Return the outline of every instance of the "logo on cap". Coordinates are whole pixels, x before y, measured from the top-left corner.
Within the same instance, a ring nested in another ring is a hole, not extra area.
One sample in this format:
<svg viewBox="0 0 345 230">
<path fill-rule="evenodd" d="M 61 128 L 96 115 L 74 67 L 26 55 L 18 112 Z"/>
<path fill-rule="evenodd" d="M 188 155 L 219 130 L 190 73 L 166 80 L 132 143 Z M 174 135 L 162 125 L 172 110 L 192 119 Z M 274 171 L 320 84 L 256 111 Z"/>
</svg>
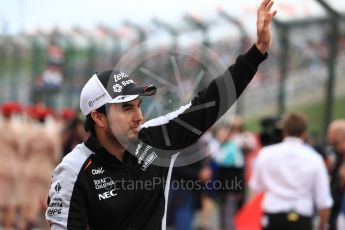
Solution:
<svg viewBox="0 0 345 230">
<path fill-rule="evenodd" d="M 116 75 L 117 74 L 114 74 L 114 78 L 115 82 L 116 82 L 124 78 L 127 78 L 128 76 L 128 75 L 122 72 L 120 72 L 120 73 Z"/>
<path fill-rule="evenodd" d="M 97 97 L 93 100 L 88 102 L 88 104 L 91 108 L 95 102 L 99 100 L 105 96 L 106 96 L 106 93 L 103 93 L 103 94 Z"/>
<path fill-rule="evenodd" d="M 115 84 L 114 86 L 113 84 L 113 88 L 114 92 L 119 93 L 117 92 L 121 92 L 122 88 L 123 87 L 119 84 Z"/>
</svg>

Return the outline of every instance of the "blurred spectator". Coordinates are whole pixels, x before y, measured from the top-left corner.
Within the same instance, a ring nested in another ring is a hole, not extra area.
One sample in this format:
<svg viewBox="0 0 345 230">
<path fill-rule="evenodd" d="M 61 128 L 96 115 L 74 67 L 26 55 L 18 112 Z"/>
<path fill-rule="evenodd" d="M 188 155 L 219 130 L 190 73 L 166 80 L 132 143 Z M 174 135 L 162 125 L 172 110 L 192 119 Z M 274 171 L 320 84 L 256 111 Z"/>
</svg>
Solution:
<svg viewBox="0 0 345 230">
<path fill-rule="evenodd" d="M 237 145 L 245 155 L 254 150 L 256 144 L 254 135 L 246 130 L 245 129 L 242 123 L 242 119 L 238 116 L 233 116 L 231 124 L 231 128 L 233 135 L 232 139 Z"/>
<path fill-rule="evenodd" d="M 310 145 L 315 151 L 321 155 L 326 164 L 327 167 L 328 165 L 327 158 L 327 154 L 325 148 L 322 147 L 321 143 L 317 141 L 316 137 L 311 133 L 310 133 L 306 141 L 306 143 Z"/>
<path fill-rule="evenodd" d="M 334 206 L 332 207 L 330 219 L 330 230 L 337 230 L 336 223 L 339 214 L 341 214 L 339 220 L 343 222 L 342 227 L 337 229 L 344 229 L 345 225 L 344 226 L 345 205 L 344 201 L 345 181 L 344 169 L 345 149 L 345 119 L 333 121 L 329 126 L 328 131 L 328 144 L 332 147 L 333 151 L 333 160 L 331 160 L 329 167 L 331 175 L 331 190 L 334 201 Z"/>
<path fill-rule="evenodd" d="M 51 173 L 57 163 L 58 158 L 60 154 L 60 145 L 59 136 L 57 130 L 51 129 L 45 122 L 48 116 L 52 115 L 52 111 L 46 107 L 41 102 L 35 106 L 28 109 L 28 112 L 31 119 L 24 126 L 26 130 L 22 130 L 24 143 L 23 166 L 21 170 L 22 175 L 20 179 L 20 184 L 19 193 L 21 202 L 20 213 L 20 229 L 26 230 L 36 226 L 36 221 L 39 216 L 42 221 L 44 218 L 44 212 L 46 208 L 47 192 L 45 192 L 49 189 L 51 177 Z M 26 194 L 29 190 L 31 195 Z M 41 226 L 44 223 L 40 223 Z"/>
<path fill-rule="evenodd" d="M 15 211 L 18 204 L 17 189 L 17 181 L 19 174 L 19 169 L 18 165 L 20 156 L 20 138 L 18 138 L 19 134 L 12 124 L 11 118 L 13 114 L 21 110 L 20 106 L 16 103 L 6 103 L 1 106 L 2 117 L 2 121 L 0 123 L 0 130 L 3 132 L 0 132 L 0 168 L 0 225 L 3 225 L 5 230 L 13 229 L 11 228 L 14 227 L 15 215 Z"/>
<path fill-rule="evenodd" d="M 84 128 L 84 120 L 82 117 L 75 113 L 72 118 L 66 119 L 65 127 L 64 127 L 61 136 L 62 134 L 62 140 L 63 156 L 64 156 L 72 150 L 76 145 L 81 143 L 85 141 L 88 137 L 88 133 Z"/>
<path fill-rule="evenodd" d="M 216 137 L 221 144 L 220 152 L 214 154 L 214 158 L 217 165 L 217 169 L 215 174 L 216 181 L 222 185 L 222 188 L 216 191 L 220 202 L 220 210 L 221 230 L 232 230 L 235 228 L 233 220 L 235 214 L 242 205 L 244 201 L 245 190 L 244 189 L 244 157 L 242 152 L 233 139 L 233 132 L 229 124 L 220 124 L 216 129 Z"/>
<path fill-rule="evenodd" d="M 267 146 L 269 145 L 278 143 L 282 141 L 282 133 L 281 128 L 278 123 L 279 119 L 278 117 L 266 117 L 261 120 L 261 128 L 262 130 L 260 134 L 260 141 L 262 146 Z"/>
<path fill-rule="evenodd" d="M 245 165 L 245 179 L 246 185 L 249 180 L 252 168 L 253 160 L 256 158 L 258 151 L 261 147 L 261 146 L 257 137 L 255 134 L 246 130 L 242 122 L 242 119 L 238 116 L 234 116 L 232 119 L 231 126 L 231 130 L 233 134 L 232 140 L 233 138 L 233 140 L 241 150 L 242 151 L 244 155 Z"/>
<path fill-rule="evenodd" d="M 207 158 L 189 165 L 180 167 L 175 167 L 172 173 L 171 187 L 169 192 L 168 213 L 168 225 L 173 225 L 175 230 L 192 230 L 192 224 L 196 211 L 201 208 L 201 198 L 202 192 L 198 186 L 202 185 L 208 181 L 211 177 L 211 171 L 208 166 Z M 181 158 L 177 157 L 176 164 L 190 153 L 193 154 L 197 153 L 206 156 L 206 147 L 204 142 L 200 141 L 198 143 L 186 149 L 184 153 L 179 155 Z"/>
<path fill-rule="evenodd" d="M 212 214 L 214 213 L 216 206 L 214 200 L 215 192 L 215 188 L 209 185 L 215 182 L 215 173 L 217 169 L 217 165 L 213 159 L 218 156 L 216 156 L 221 150 L 221 146 L 219 142 L 213 135 L 211 129 L 201 137 L 201 141 L 206 142 L 207 155 L 210 156 L 208 162 L 208 166 L 211 171 L 211 175 L 212 175 L 210 179 L 207 183 L 207 188 L 201 197 L 201 206 L 202 208 L 200 214 L 198 226 L 199 226 L 199 230 L 203 230 L 212 229 Z"/>
<path fill-rule="evenodd" d="M 0 162 L 0 229 L 17 229 L 48 228 L 42 214 L 46 207 L 46 202 L 47 196 L 46 191 L 49 187 L 52 169 L 55 167 L 62 154 L 61 150 L 63 146 L 60 140 L 63 136 L 67 144 L 74 145 L 80 142 L 87 134 L 84 129 L 82 121 L 74 110 L 68 109 L 63 109 L 55 119 L 53 116 L 55 112 L 51 109 L 46 107 L 41 100 L 34 106 L 29 107 L 24 110 L 24 106 L 16 102 L 8 102 L 1 105 L 0 127 L 3 131 L 0 135 L 0 159 L 7 159 Z M 67 127 L 65 131 L 62 130 L 62 124 L 59 124 L 58 118 L 63 119 Z"/>
<path fill-rule="evenodd" d="M 303 142 L 307 139 L 307 120 L 303 115 L 296 113 L 292 113 L 285 116 L 282 122 L 284 140 L 280 143 L 263 148 L 260 152 L 254 166 L 253 175 L 250 182 L 251 189 L 256 192 L 264 192 L 265 196 L 262 204 L 264 213 L 262 220 L 262 227 L 266 230 L 299 230 L 312 230 L 312 218 L 315 205 L 319 214 L 319 230 L 327 229 L 328 220 L 331 206 L 333 202 L 331 197 L 326 167 L 320 155 Z"/>
</svg>

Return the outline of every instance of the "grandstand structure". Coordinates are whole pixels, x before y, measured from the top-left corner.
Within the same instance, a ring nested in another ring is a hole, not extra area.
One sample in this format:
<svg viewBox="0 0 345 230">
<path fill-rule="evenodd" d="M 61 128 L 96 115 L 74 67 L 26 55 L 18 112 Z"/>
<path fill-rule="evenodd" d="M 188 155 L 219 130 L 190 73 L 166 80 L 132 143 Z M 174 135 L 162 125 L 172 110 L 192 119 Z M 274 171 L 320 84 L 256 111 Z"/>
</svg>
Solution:
<svg viewBox="0 0 345 230">
<path fill-rule="evenodd" d="M 225 65 L 231 64 L 238 53 L 242 52 L 254 42 L 256 6 L 252 1 L 246 0 L 239 4 L 234 4 L 234 11 L 221 7 L 209 17 L 201 17 L 192 13 L 182 17 L 179 23 L 173 23 L 153 16 L 149 24 L 138 24 L 127 19 L 119 26 L 114 27 L 101 25 L 92 30 L 80 27 L 65 30 L 56 28 L 48 31 L 34 31 L 8 35 L 3 33 L 0 37 L 0 102 L 11 101 L 19 101 L 25 104 L 32 104 L 38 100 L 44 100 L 47 105 L 55 108 L 70 107 L 78 107 L 81 87 L 93 72 L 114 67 L 119 60 L 134 47 L 140 46 L 136 58 L 145 58 L 145 62 L 140 63 L 165 80 L 174 79 L 174 69 L 171 62 L 171 56 L 167 52 L 187 51 L 191 56 L 177 55 L 176 60 L 183 85 L 197 90 L 210 80 L 200 80 L 198 87 L 193 87 L 193 82 L 200 72 L 207 64 L 198 64 L 198 57 L 202 56 L 204 47 L 212 50 Z M 345 2 L 340 0 L 277 1 L 278 14 L 274 24 L 274 39 L 269 60 L 263 64 L 255 78 L 237 104 L 237 112 L 248 119 L 254 116 L 279 115 L 288 109 L 320 101 L 324 102 L 325 124 L 332 118 L 332 101 L 336 98 L 345 98 L 345 37 Z M 177 92 L 168 87 L 162 87 L 162 98 L 160 102 L 167 111 L 175 108 L 181 101 Z M 136 66 L 139 81 L 144 81 L 145 74 Z M 147 59 L 152 49 L 161 54 Z M 208 57 L 207 62 L 212 62 L 213 57 Z M 153 42 L 142 44 L 151 38 Z M 205 76 L 210 77 L 205 69 Z"/>
</svg>

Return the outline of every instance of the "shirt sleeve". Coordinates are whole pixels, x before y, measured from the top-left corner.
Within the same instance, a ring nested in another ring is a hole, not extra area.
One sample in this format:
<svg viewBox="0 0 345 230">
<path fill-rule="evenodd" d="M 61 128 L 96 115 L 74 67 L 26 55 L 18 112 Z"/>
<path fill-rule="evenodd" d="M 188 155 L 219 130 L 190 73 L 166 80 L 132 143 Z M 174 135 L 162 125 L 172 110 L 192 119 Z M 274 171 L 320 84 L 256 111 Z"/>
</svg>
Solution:
<svg viewBox="0 0 345 230">
<path fill-rule="evenodd" d="M 73 170 L 65 166 L 60 165 L 54 170 L 52 180 L 51 187 L 49 191 L 48 200 L 48 207 L 46 213 L 46 219 L 50 225 L 52 230 L 73 229 L 80 229 L 85 230 L 87 225 L 87 216 L 86 212 L 85 201 L 81 187 L 77 180 L 78 176 Z"/>
<path fill-rule="evenodd" d="M 186 147 L 192 144 L 205 132 L 231 107 L 247 86 L 254 76 L 260 63 L 267 59 L 267 54 L 263 55 L 254 45 L 248 52 L 243 55 L 238 56 L 235 63 L 223 74 L 219 76 L 209 84 L 207 88 L 197 93 L 190 103 L 181 107 L 175 111 L 166 115 L 150 120 L 142 125 L 139 137 L 147 143 L 157 148 L 168 150 L 178 150 Z"/>
<path fill-rule="evenodd" d="M 315 200 L 317 209 L 319 210 L 332 207 L 333 203 L 333 201 L 330 190 L 330 185 L 329 181 L 326 167 L 320 156 L 320 158 L 318 162 L 318 166 L 316 171 L 315 180 Z"/>
<path fill-rule="evenodd" d="M 251 177 L 249 181 L 249 186 L 251 190 L 255 193 L 264 192 L 265 190 L 264 182 L 262 176 L 261 168 L 263 164 L 262 163 L 262 152 L 259 152 L 259 154 L 257 158 L 254 162 L 253 169 Z"/>
</svg>

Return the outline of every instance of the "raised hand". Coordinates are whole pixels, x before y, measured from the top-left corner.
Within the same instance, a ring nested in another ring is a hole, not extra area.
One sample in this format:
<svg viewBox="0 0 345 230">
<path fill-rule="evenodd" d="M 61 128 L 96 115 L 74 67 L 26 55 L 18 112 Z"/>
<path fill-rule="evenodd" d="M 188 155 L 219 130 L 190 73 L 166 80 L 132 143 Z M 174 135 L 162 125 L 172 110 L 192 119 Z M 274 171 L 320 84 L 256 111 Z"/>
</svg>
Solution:
<svg viewBox="0 0 345 230">
<path fill-rule="evenodd" d="M 275 10 L 272 12 L 271 10 L 274 3 L 272 0 L 263 0 L 260 6 L 257 11 L 257 38 L 256 45 L 257 47 L 263 54 L 267 52 L 271 45 L 272 36 L 271 29 L 271 24 L 272 18 L 276 15 L 277 11 Z"/>
</svg>

